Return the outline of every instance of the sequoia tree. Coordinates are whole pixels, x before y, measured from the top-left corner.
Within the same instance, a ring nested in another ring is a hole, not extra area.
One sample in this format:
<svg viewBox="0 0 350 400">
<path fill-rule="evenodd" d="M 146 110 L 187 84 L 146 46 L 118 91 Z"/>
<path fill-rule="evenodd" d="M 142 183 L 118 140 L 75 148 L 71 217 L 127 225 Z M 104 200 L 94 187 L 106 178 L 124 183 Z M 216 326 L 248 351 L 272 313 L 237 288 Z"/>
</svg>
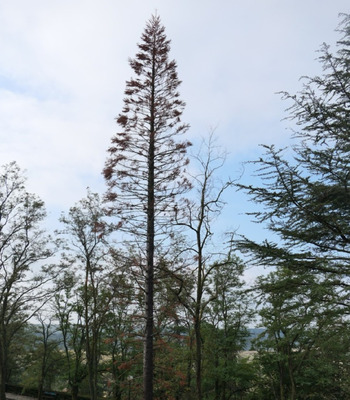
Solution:
<svg viewBox="0 0 350 400">
<path fill-rule="evenodd" d="M 152 16 L 149 21 L 138 45 L 139 51 L 129 62 L 135 76 L 126 82 L 124 106 L 116 120 L 122 129 L 113 138 L 104 170 L 104 174 L 108 187 L 106 199 L 110 204 L 110 210 L 118 219 L 118 227 L 133 237 L 144 259 L 145 290 L 145 321 L 144 362 L 144 399 L 153 399 L 153 303 L 155 255 L 155 246 L 158 238 L 163 239 L 171 223 L 171 215 L 177 196 L 190 186 L 183 173 L 187 164 L 186 149 L 191 144 L 187 141 L 179 141 L 178 136 L 187 130 L 188 125 L 181 122 L 181 117 L 185 104 L 179 97 L 178 87 L 180 83 L 176 69 L 176 62 L 169 60 L 170 43 L 165 34 L 165 30 L 158 16 Z"/>
</svg>

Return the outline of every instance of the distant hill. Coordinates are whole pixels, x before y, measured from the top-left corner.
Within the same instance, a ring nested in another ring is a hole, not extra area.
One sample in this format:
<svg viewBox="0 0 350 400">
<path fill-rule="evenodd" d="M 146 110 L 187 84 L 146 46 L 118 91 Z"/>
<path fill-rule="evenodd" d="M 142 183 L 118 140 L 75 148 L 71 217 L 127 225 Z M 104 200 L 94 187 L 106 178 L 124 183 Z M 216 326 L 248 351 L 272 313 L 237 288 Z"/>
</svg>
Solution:
<svg viewBox="0 0 350 400">
<path fill-rule="evenodd" d="M 250 350 L 252 345 L 252 341 L 257 338 L 260 334 L 261 334 L 266 330 L 263 328 L 249 328 L 248 330 L 250 334 L 249 338 L 247 338 L 247 341 L 245 346 L 245 350 Z"/>
<path fill-rule="evenodd" d="M 249 336 L 246 340 L 246 343 L 244 347 L 244 350 L 251 350 L 252 345 L 252 341 L 257 338 L 260 334 L 264 332 L 266 330 L 263 328 L 248 328 Z M 52 328 L 53 331 L 50 336 L 50 339 L 59 343 L 59 346 L 63 348 L 63 339 L 62 334 L 58 329 L 58 327 L 54 326 Z M 41 337 L 40 330 L 40 326 L 38 325 L 32 324 L 34 335 Z M 34 328 L 38 328 L 37 332 Z"/>
</svg>

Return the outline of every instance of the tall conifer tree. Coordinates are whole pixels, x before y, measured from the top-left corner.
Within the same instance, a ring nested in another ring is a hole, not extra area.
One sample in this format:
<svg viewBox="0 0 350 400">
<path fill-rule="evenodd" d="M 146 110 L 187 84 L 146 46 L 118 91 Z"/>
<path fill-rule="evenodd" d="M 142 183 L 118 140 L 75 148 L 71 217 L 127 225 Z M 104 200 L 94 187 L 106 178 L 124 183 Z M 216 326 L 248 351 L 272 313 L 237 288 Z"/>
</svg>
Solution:
<svg viewBox="0 0 350 400">
<path fill-rule="evenodd" d="M 292 102 L 290 116 L 300 128 L 293 137 L 298 140 L 291 150 L 292 157 L 287 157 L 283 150 L 279 150 L 272 146 L 265 146 L 266 154 L 256 162 L 263 183 L 259 185 L 238 185 L 249 194 L 254 201 L 262 205 L 261 209 L 253 213 L 258 223 L 266 223 L 269 230 L 273 232 L 279 240 L 267 240 L 260 244 L 244 237 L 236 242 L 237 246 L 242 250 L 250 253 L 258 265 L 271 265 L 281 268 L 289 268 L 294 271 L 328 274 L 335 285 L 340 287 L 339 293 L 346 293 L 343 301 L 349 306 L 350 246 L 350 117 L 350 16 L 346 15 L 337 30 L 343 35 L 337 43 L 337 51 L 333 54 L 325 43 L 321 49 L 320 61 L 323 67 L 323 75 L 313 77 L 304 77 L 303 89 L 295 95 L 284 93 L 284 97 Z"/>
<path fill-rule="evenodd" d="M 176 62 L 168 59 L 170 48 L 170 42 L 166 37 L 159 16 L 152 16 L 149 21 L 138 45 L 139 51 L 134 58 L 128 61 L 136 76 L 126 82 L 126 86 L 123 111 L 117 116 L 117 122 L 123 130 L 113 137 L 105 167 L 104 174 L 108 187 L 106 199 L 111 205 L 111 211 L 118 217 L 119 227 L 135 237 L 144 257 L 145 293 L 145 317 L 146 323 L 144 349 L 144 399 L 153 399 L 153 305 L 155 254 L 155 246 L 158 237 L 163 237 L 171 223 L 171 212 L 175 207 L 176 197 L 190 186 L 184 174 L 187 163 L 186 152 L 189 141 L 178 141 L 178 136 L 188 130 L 188 125 L 181 122 L 181 117 L 185 104 L 179 97 L 178 88 L 180 84 L 176 69 Z"/>
</svg>

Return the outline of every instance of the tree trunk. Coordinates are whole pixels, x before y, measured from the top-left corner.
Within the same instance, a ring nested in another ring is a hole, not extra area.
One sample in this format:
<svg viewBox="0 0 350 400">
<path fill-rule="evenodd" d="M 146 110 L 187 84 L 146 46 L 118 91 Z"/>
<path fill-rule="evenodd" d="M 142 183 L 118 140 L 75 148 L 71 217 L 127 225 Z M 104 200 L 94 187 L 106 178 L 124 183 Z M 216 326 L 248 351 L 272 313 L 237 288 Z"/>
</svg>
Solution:
<svg viewBox="0 0 350 400">
<path fill-rule="evenodd" d="M 153 339 L 153 327 L 154 323 L 153 319 L 154 303 L 154 251 L 155 229 L 155 189 L 154 185 L 155 173 L 155 78 L 156 74 L 155 67 L 155 49 L 153 49 L 152 60 L 152 76 L 151 93 L 150 116 L 150 129 L 149 138 L 148 161 L 147 204 L 147 263 L 145 293 L 146 297 L 145 301 L 146 305 L 146 324 L 144 350 L 144 400 L 153 400 L 153 362 L 154 358 Z"/>
<path fill-rule="evenodd" d="M 148 197 L 147 220 L 147 259 L 146 282 L 145 288 L 146 290 L 146 297 L 145 301 L 146 305 L 146 323 L 144 349 L 144 400 L 153 400 L 153 361 L 154 357 L 153 346 L 153 311 L 154 307 L 153 303 L 154 289 L 154 238 L 155 234 L 154 219 L 154 156 L 155 148 L 153 127 L 154 125 L 153 117 L 151 114 L 151 127 L 149 148 L 148 169 Z"/>
<path fill-rule="evenodd" d="M 284 400 L 285 399 L 284 392 L 284 384 L 283 379 L 284 373 L 283 368 L 279 362 L 279 384 L 280 396 L 280 400 Z"/>
<path fill-rule="evenodd" d="M 219 363 L 219 356 L 217 350 L 215 354 L 215 358 L 214 365 L 216 370 L 215 385 L 215 400 L 219 400 L 220 398 L 220 383 L 217 371 L 218 371 Z M 225 400 L 224 394 L 222 397 L 222 400 Z M 224 380 L 222 380 L 223 385 L 224 384 Z"/>
<path fill-rule="evenodd" d="M 73 400 L 77 400 L 78 398 L 79 388 L 78 384 L 72 384 L 71 387 L 71 399 Z"/>
<path fill-rule="evenodd" d="M 89 349 L 89 355 L 90 359 L 86 360 L 88 361 L 88 374 L 89 384 L 90 396 L 91 400 L 97 400 L 98 396 L 97 389 L 97 367 L 98 361 L 96 355 L 95 342 L 96 338 L 92 335 L 91 341 L 86 340 L 92 348 Z"/>
<path fill-rule="evenodd" d="M 187 389 L 189 393 L 191 391 L 192 381 L 193 360 L 193 334 L 192 330 L 189 330 L 189 335 L 188 333 L 189 341 L 188 345 L 189 349 L 189 355 L 187 363 L 187 380 L 186 378 L 187 384 Z"/>
<path fill-rule="evenodd" d="M 196 315 L 195 327 L 196 349 L 196 382 L 197 400 L 202 400 L 201 376 L 202 372 L 202 352 L 201 339 L 201 335 L 200 322 L 198 316 Z"/>
<path fill-rule="evenodd" d="M 97 400 L 97 347 L 98 333 L 96 333 L 96 326 L 94 319 L 91 321 L 89 314 L 88 286 L 89 282 L 89 277 L 91 269 L 90 261 L 87 261 L 85 274 L 86 274 L 85 280 L 84 297 L 85 316 L 86 350 L 86 354 L 88 370 L 88 376 L 90 395 L 91 400 Z"/>
<path fill-rule="evenodd" d="M 195 334 L 196 356 L 196 384 L 197 400 L 202 400 L 202 385 L 201 381 L 202 369 L 202 355 L 201 332 L 200 309 L 201 303 L 201 295 L 197 301 L 195 313 L 195 317 L 194 326 Z"/>
<path fill-rule="evenodd" d="M 38 400 L 42 400 L 44 389 L 44 383 L 46 374 L 47 366 L 47 344 L 48 336 L 46 336 L 46 332 L 44 326 L 43 328 L 43 335 L 44 333 L 43 340 L 43 352 L 41 369 L 41 373 L 39 378 L 38 389 L 38 394 L 37 398 Z"/>
<path fill-rule="evenodd" d="M 0 369 L 0 400 L 6 400 L 6 370 L 3 365 L 4 364 L 1 364 Z M 0 364 L 1 362 L 3 360 L 0 360 Z"/>
<path fill-rule="evenodd" d="M 288 364 L 288 374 L 289 374 L 291 390 L 290 397 L 291 400 L 295 400 L 296 398 L 296 391 L 295 382 L 293 374 L 293 367 L 290 359 L 289 357 Z"/>
<path fill-rule="evenodd" d="M 38 393 L 37 398 L 38 400 L 42 400 L 43 394 L 43 383 L 41 379 L 38 386 Z"/>
<path fill-rule="evenodd" d="M 201 217 L 197 233 L 198 261 L 197 264 L 198 268 L 197 275 L 197 293 L 195 309 L 195 317 L 194 326 L 195 332 L 196 354 L 196 384 L 197 400 L 202 400 L 202 354 L 201 321 L 202 300 L 203 288 L 203 282 L 202 278 L 203 266 L 202 249 L 201 230 L 201 226 L 203 222 L 203 218 Z M 203 213 L 203 197 L 202 195 L 201 204 L 201 213 Z"/>
<path fill-rule="evenodd" d="M 3 329 L 1 333 L 0 344 L 0 400 L 6 400 L 6 388 L 7 368 L 7 358 L 6 341 L 6 337 Z"/>
</svg>

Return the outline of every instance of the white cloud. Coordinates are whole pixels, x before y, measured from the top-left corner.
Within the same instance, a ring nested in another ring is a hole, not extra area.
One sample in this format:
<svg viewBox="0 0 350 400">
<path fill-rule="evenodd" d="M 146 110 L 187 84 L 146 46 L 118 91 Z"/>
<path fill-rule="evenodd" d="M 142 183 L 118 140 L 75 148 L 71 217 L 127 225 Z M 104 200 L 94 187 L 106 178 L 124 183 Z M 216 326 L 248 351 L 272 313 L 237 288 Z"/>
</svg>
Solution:
<svg viewBox="0 0 350 400">
<path fill-rule="evenodd" d="M 188 134 L 194 138 L 206 134 L 210 126 L 217 126 L 217 133 L 225 147 L 240 159 L 246 154 L 254 152 L 258 143 L 283 142 L 285 125 L 280 124 L 285 106 L 274 93 L 280 90 L 296 91 L 299 86 L 298 77 L 319 71 L 315 52 L 323 41 L 332 42 L 339 37 L 333 32 L 339 21 L 337 14 L 348 10 L 348 0 L 319 0 L 284 2 L 275 0 L 257 1 L 205 0 L 151 1 L 137 0 L 123 2 L 112 0 L 49 0 L 13 0 L 0 3 L 0 164 L 16 159 L 28 172 L 30 187 L 42 197 L 49 207 L 64 210 L 85 195 L 86 185 L 103 191 L 101 173 L 110 139 L 117 129 L 114 119 L 121 109 L 125 82 L 132 75 L 127 60 L 136 53 L 136 46 L 147 20 L 153 12 L 158 12 L 172 41 L 172 57 L 177 60 L 183 100 L 187 102 L 185 117 L 192 127 Z"/>
</svg>

